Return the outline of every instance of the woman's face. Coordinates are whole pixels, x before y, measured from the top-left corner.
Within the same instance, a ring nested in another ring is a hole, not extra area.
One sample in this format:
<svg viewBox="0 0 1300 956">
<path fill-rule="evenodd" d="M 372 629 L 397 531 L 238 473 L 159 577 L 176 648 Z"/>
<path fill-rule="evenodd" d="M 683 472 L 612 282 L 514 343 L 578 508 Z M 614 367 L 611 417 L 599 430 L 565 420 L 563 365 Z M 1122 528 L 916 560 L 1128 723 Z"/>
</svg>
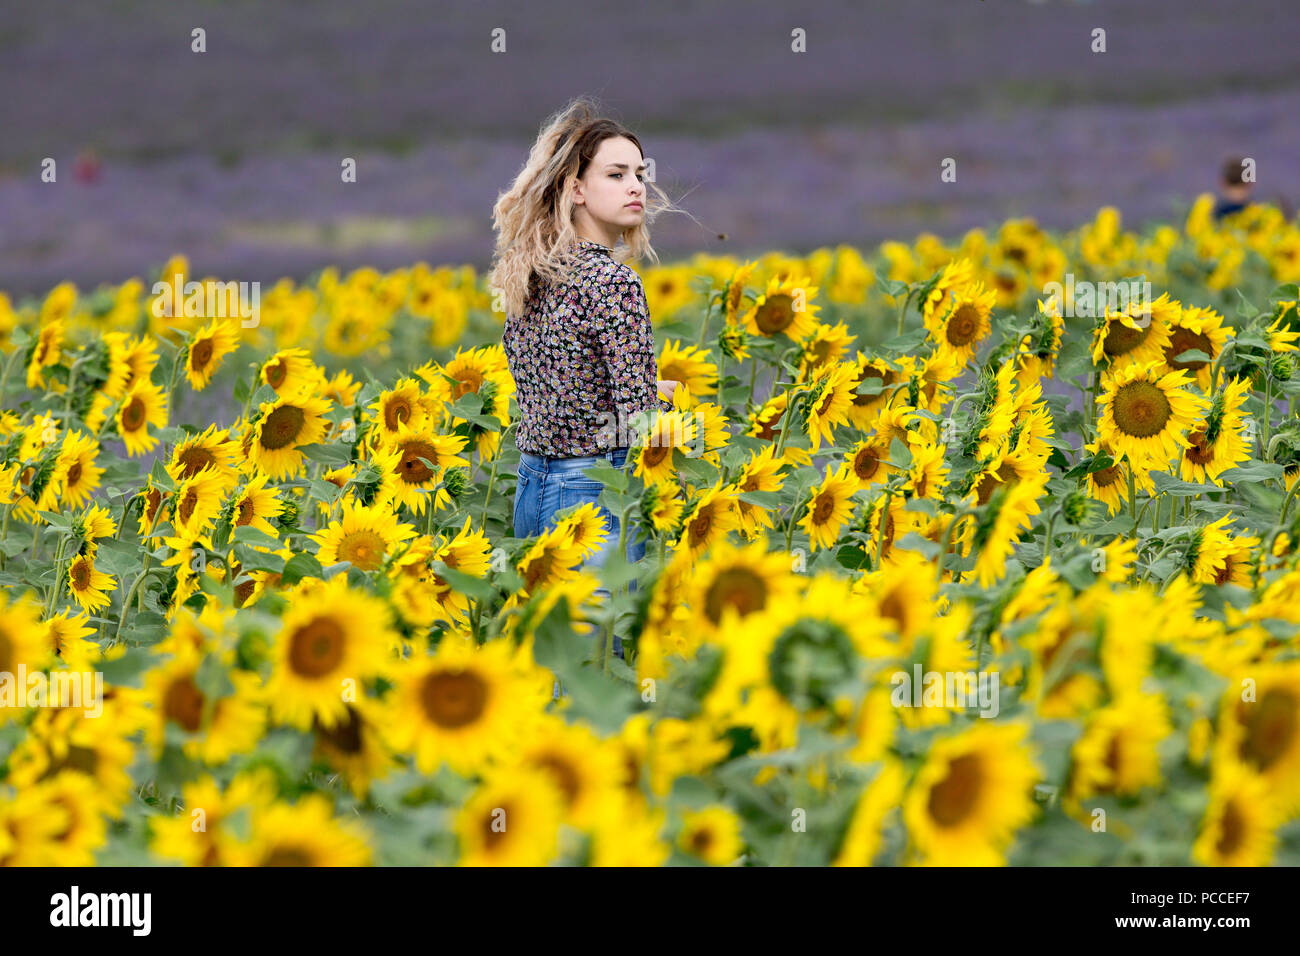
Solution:
<svg viewBox="0 0 1300 956">
<path fill-rule="evenodd" d="M 644 218 L 645 187 L 644 180 L 646 165 L 637 146 L 625 137 L 610 137 L 601 142 L 583 177 L 577 181 L 574 197 L 578 216 L 582 216 L 584 208 L 597 228 L 616 235 L 641 224 Z"/>
</svg>

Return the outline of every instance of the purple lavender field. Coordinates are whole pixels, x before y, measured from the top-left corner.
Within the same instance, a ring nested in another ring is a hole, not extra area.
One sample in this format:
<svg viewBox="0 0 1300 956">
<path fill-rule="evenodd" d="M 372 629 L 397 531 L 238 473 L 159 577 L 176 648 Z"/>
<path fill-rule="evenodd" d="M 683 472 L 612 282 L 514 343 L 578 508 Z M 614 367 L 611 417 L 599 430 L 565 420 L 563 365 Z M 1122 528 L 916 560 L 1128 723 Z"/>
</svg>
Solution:
<svg viewBox="0 0 1300 956">
<path fill-rule="evenodd" d="M 863 245 L 931 230 L 944 236 L 1020 214 L 1054 227 L 1074 226 L 1104 204 L 1118 205 L 1130 225 L 1165 217 L 1212 184 L 1222 156 L 1235 151 L 1257 160 L 1260 198 L 1294 207 L 1300 188 L 1299 6 L 1292 0 L 1041 0 L 744 3 L 732 0 L 617 6 L 592 2 L 263 3 L 62 0 L 51 4 L 6 5 L 0 15 L 0 81 L 5 103 L 0 150 L 0 289 L 37 293 L 66 278 L 85 286 L 147 273 L 175 251 L 188 254 L 198 273 L 265 282 L 328 265 L 392 267 L 418 260 L 486 265 L 491 253 L 490 205 L 519 167 L 541 120 L 575 94 L 592 93 L 640 135 L 663 187 L 698 219 L 667 217 L 655 225 L 655 246 L 666 260 L 703 250 L 744 255 L 777 248 L 796 253 L 839 241 Z M 941 183 L 938 168 L 946 156 L 958 160 L 957 182 Z M 357 158 L 358 182 L 340 182 L 341 158 Z M 56 184 L 39 179 L 45 156 L 59 163 Z M 791 52 L 791 30 L 806 30 L 807 53 Z M 205 29 L 207 52 L 191 52 L 191 30 Z M 1092 30 L 1106 29 L 1106 53 L 1092 53 Z M 506 52 L 491 52 L 491 32 L 506 30 Z"/>
</svg>

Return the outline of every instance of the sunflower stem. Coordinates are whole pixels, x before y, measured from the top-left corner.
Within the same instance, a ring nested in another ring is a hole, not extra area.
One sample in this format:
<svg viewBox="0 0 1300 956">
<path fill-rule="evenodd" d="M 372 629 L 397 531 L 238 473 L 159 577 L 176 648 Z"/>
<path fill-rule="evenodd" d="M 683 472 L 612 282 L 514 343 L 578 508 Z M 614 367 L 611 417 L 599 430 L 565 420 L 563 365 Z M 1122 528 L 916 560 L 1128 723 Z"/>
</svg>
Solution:
<svg viewBox="0 0 1300 956">
<path fill-rule="evenodd" d="M 892 489 L 886 485 L 884 499 L 884 504 L 881 513 L 876 560 L 876 569 L 883 567 L 883 555 L 887 525 L 889 518 L 889 509 L 892 498 Z"/>
<path fill-rule="evenodd" d="M 13 367 L 17 359 L 24 349 L 15 347 L 11 353 L 8 360 L 5 364 L 3 373 L 0 377 L 0 400 L 6 395 L 7 384 Z"/>
<path fill-rule="evenodd" d="M 60 536 L 57 547 L 54 561 L 55 575 L 48 596 L 45 616 L 47 620 L 53 613 L 53 609 L 56 603 L 58 595 L 61 589 L 63 570 L 61 566 L 68 540 L 68 536 Z"/>
<path fill-rule="evenodd" d="M 945 529 L 941 539 L 937 562 L 937 582 L 941 584 L 947 555 L 951 547 L 956 528 L 961 521 L 968 517 L 976 517 L 972 509 L 968 508 L 956 513 Z"/>
</svg>

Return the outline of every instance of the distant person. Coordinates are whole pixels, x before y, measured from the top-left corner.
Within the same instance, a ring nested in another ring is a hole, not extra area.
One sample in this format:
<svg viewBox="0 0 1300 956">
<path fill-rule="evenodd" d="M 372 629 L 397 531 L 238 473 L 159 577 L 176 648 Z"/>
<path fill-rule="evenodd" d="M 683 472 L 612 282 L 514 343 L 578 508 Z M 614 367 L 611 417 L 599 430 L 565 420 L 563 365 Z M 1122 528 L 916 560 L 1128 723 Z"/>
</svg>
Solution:
<svg viewBox="0 0 1300 956">
<path fill-rule="evenodd" d="M 1243 175 L 1246 161 L 1245 157 L 1235 156 L 1225 160 L 1222 168 L 1218 199 L 1213 211 L 1214 220 L 1218 221 L 1227 216 L 1242 211 L 1250 204 L 1254 183 L 1245 181 Z"/>
</svg>

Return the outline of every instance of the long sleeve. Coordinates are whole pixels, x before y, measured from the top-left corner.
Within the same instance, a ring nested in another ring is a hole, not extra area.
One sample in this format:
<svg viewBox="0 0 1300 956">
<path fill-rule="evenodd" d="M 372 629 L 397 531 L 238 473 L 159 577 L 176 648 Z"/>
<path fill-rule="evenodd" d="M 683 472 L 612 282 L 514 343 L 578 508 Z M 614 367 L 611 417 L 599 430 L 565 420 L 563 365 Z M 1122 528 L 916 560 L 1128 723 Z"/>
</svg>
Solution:
<svg viewBox="0 0 1300 956">
<path fill-rule="evenodd" d="M 623 267 L 600 289 L 594 311 L 602 358 L 608 371 L 614 409 L 621 423 L 630 423 L 638 413 L 672 408 L 670 404 L 658 398 L 656 361 L 652 326 L 641 280 L 630 268 Z"/>
</svg>

